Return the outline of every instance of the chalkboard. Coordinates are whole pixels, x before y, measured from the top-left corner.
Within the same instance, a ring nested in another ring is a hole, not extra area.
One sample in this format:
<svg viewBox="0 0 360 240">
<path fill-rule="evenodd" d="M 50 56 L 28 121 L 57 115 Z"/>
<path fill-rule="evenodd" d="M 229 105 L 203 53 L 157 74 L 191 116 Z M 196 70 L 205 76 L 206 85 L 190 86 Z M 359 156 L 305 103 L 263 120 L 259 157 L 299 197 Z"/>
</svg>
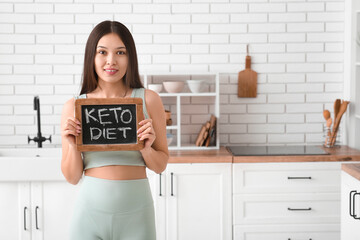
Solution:
<svg viewBox="0 0 360 240">
<path fill-rule="evenodd" d="M 137 136 L 137 132 L 139 125 L 138 123 L 144 119 L 143 110 L 143 102 L 141 98 L 95 98 L 91 99 L 77 99 L 75 102 L 75 116 L 81 123 L 82 131 L 76 138 L 77 151 L 106 151 L 129 150 L 141 150 L 144 146 L 144 142 L 139 140 Z"/>
</svg>

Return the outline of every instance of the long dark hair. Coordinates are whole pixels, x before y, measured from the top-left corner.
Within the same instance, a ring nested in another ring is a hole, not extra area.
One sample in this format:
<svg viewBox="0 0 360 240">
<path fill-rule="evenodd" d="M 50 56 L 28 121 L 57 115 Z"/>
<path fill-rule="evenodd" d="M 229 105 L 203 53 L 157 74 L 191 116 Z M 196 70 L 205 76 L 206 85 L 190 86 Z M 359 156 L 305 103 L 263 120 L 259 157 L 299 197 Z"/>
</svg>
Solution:
<svg viewBox="0 0 360 240">
<path fill-rule="evenodd" d="M 80 93 L 81 94 L 89 93 L 96 89 L 98 85 L 98 75 L 96 74 L 94 61 L 96 53 L 96 48 L 99 40 L 105 35 L 110 33 L 114 33 L 118 35 L 125 45 L 127 51 L 128 59 L 128 64 L 126 72 L 123 78 L 124 83 L 126 87 L 131 88 L 139 88 L 143 87 L 140 77 L 139 73 L 138 66 L 137 54 L 135 44 L 132 35 L 126 26 L 116 21 L 104 21 L 95 26 L 95 27 L 90 34 L 87 41 L 85 49 L 84 62 L 83 74 L 82 79 L 82 85 Z"/>
</svg>

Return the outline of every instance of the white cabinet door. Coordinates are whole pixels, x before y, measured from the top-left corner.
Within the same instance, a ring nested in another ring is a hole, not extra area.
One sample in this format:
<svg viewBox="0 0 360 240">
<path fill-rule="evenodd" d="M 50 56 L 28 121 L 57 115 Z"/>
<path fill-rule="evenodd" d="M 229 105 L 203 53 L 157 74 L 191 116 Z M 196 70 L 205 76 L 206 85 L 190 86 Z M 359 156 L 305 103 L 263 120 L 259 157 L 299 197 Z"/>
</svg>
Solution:
<svg viewBox="0 0 360 240">
<path fill-rule="evenodd" d="M 156 174 L 156 173 L 148 169 L 147 170 L 147 175 L 149 182 L 151 190 L 154 203 L 155 212 L 156 224 L 156 232 L 157 240 L 166 240 L 166 215 L 165 213 L 166 209 L 165 205 L 166 203 L 165 199 L 166 195 L 164 191 L 165 189 L 165 173 L 160 174 Z"/>
<path fill-rule="evenodd" d="M 80 185 L 72 185 L 65 181 L 48 181 L 44 182 L 39 182 L 31 184 L 36 190 L 42 194 L 38 194 L 32 199 L 34 211 L 37 211 L 38 223 L 39 233 L 37 230 L 35 220 L 35 225 L 33 228 L 37 234 L 36 240 L 64 240 L 69 238 L 69 226 L 72 215 L 75 202 Z M 36 212 L 32 215 L 36 216 Z M 36 207 L 40 207 L 37 210 Z"/>
<path fill-rule="evenodd" d="M 30 210 L 30 184 L 27 182 L 1 182 L 0 185 L 0 239 L 31 240 L 31 233 Z"/>
<path fill-rule="evenodd" d="M 0 239 L 19 240 L 61 240 L 68 239 L 68 225 L 72 214 L 78 186 L 74 186 L 64 181 L 56 181 L 52 182 L 0 182 Z"/>
<path fill-rule="evenodd" d="M 288 224 L 317 223 L 321 224 L 328 223 L 339 223 L 340 217 L 340 193 L 320 193 L 316 194 L 312 193 L 284 193 L 282 194 L 235 194 L 233 200 L 233 215 L 234 225 L 251 224 Z"/>
<path fill-rule="evenodd" d="M 232 238 L 231 205 L 231 164 L 220 164 L 212 163 L 210 164 L 169 164 L 166 171 L 167 201 L 167 239 L 176 240 L 202 239 L 211 240 L 228 240 Z"/>
<path fill-rule="evenodd" d="M 354 199 L 351 197 L 351 203 L 350 200 L 350 193 L 352 192 L 351 196 L 352 196 L 354 192 L 351 191 L 357 191 L 357 193 L 360 193 L 360 181 L 359 181 L 343 171 L 341 177 L 342 182 L 341 197 L 341 240 L 356 240 L 360 239 L 360 219 L 355 219 L 349 214 L 355 214 L 356 218 L 360 218 L 360 205 L 359 196 L 356 196 Z M 355 202 L 352 201 L 355 200 Z"/>
<path fill-rule="evenodd" d="M 340 240 L 339 224 L 304 224 L 300 225 L 294 224 L 287 224 L 275 225 L 271 224 L 265 225 L 261 225 L 236 225 L 234 228 L 234 240 Z"/>
<path fill-rule="evenodd" d="M 341 163 L 337 162 L 312 162 L 308 163 L 300 162 L 296 163 L 239 163 L 233 164 L 233 193 L 236 194 L 252 193 L 256 194 L 261 193 L 267 193 L 271 194 L 275 193 L 279 193 L 320 192 L 340 192 L 340 175 Z"/>
</svg>

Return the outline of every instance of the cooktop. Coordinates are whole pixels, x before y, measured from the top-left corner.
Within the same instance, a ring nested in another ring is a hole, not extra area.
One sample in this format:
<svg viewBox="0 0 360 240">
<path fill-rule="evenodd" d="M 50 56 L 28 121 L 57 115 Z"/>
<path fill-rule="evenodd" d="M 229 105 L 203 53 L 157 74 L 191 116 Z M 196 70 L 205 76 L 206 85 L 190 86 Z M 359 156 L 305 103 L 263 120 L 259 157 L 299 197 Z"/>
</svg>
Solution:
<svg viewBox="0 0 360 240">
<path fill-rule="evenodd" d="M 326 155 L 330 154 L 324 151 L 324 150 L 317 146 L 312 146 L 306 145 L 308 146 L 227 146 L 226 148 L 235 156 L 271 156 L 292 155 Z"/>
</svg>

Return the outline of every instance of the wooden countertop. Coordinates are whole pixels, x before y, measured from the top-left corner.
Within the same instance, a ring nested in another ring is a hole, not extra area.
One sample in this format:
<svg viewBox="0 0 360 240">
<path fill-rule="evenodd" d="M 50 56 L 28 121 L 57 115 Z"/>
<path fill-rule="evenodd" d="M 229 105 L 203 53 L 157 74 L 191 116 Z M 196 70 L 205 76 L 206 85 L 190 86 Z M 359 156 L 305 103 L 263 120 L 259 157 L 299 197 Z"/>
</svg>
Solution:
<svg viewBox="0 0 360 240">
<path fill-rule="evenodd" d="M 168 162 L 171 163 L 232 163 L 233 158 L 232 154 L 227 151 L 225 147 L 220 147 L 220 149 L 214 150 L 196 150 L 174 151 L 176 150 L 170 151 L 170 157 Z"/>
<path fill-rule="evenodd" d="M 349 163 L 345 163 L 347 164 L 342 164 L 342 170 L 344 171 L 353 177 L 359 180 L 360 182 L 360 164 L 352 163 L 353 164 Z"/>
<path fill-rule="evenodd" d="M 252 163 L 275 162 L 307 162 L 330 161 L 338 161 L 345 162 L 360 161 L 360 151 L 350 148 L 346 146 L 342 146 L 331 148 L 326 148 L 319 146 L 320 147 L 330 154 L 328 155 L 315 155 L 293 156 L 234 156 L 224 147 L 222 147 L 218 150 L 199 150 L 177 151 L 170 151 L 169 163 Z"/>
</svg>

